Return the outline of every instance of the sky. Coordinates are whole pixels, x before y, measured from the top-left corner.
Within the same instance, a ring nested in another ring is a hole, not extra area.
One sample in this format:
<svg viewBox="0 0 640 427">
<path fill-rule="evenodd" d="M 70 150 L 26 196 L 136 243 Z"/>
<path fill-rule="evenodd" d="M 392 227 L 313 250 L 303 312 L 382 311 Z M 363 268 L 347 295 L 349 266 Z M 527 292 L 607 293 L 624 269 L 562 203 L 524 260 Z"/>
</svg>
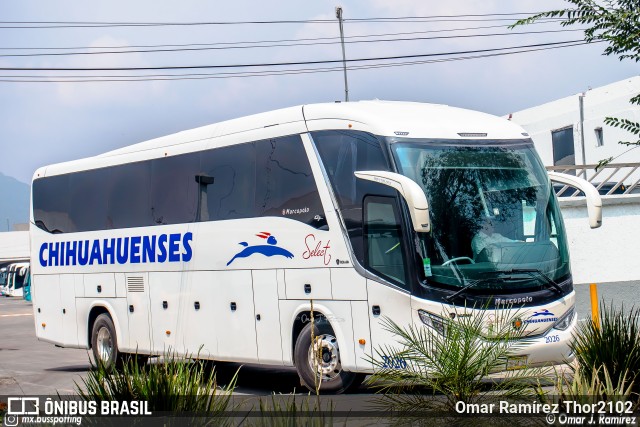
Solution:
<svg viewBox="0 0 640 427">
<path fill-rule="evenodd" d="M 464 52 L 583 39 L 582 31 L 565 31 L 556 23 L 534 25 L 512 30 L 505 28 L 519 16 L 490 14 L 533 13 L 567 6 L 563 0 L 468 0 L 449 2 L 426 0 L 261 1 L 151 0 L 92 2 L 73 0 L 4 0 L 0 2 L 0 68 L 32 68 L 37 70 L 0 70 L 0 172 L 29 184 L 36 167 L 90 156 L 160 136 L 237 117 L 294 105 L 344 100 L 343 74 L 339 63 L 280 67 L 125 71 L 40 71 L 44 68 L 121 68 L 206 66 L 340 60 L 342 56 L 334 7 L 343 6 L 346 57 L 354 59 Z M 604 44 L 594 44 L 499 56 L 388 67 L 348 70 L 349 100 L 381 99 L 438 103 L 503 115 L 640 74 L 636 63 L 603 56 Z M 81 23 L 227 23 L 214 25 L 112 26 L 77 26 L 62 28 L 32 28 L 44 24 L 15 24 L 41 21 Z M 61 82 L 61 76 L 79 76 L 68 80 L 85 80 L 90 76 L 112 76 L 171 75 L 150 81 Z M 334 71 L 246 77 L 238 77 L 238 72 L 310 69 L 316 67 L 339 67 Z M 408 62 L 410 59 L 349 63 L 354 66 Z M 98 53 L 123 51 L 126 46 L 130 50 L 174 50 L 169 52 Z M 378 23 L 364 18 L 432 17 L 419 19 L 393 19 Z M 320 21 L 324 22 L 254 23 L 230 24 L 251 21 Z M 451 56 L 419 57 L 412 61 L 444 59 Z M 513 35 L 513 32 L 554 31 L 546 33 Z M 410 39 L 384 42 L 380 39 Z M 59 55 L 78 52 L 84 55 Z"/>
</svg>

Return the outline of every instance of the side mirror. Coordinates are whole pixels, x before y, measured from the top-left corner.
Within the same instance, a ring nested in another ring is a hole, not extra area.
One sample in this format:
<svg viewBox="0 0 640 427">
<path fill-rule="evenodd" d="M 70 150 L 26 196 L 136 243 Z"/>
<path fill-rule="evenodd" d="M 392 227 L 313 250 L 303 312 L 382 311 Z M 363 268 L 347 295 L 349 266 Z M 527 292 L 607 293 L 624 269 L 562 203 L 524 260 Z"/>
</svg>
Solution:
<svg viewBox="0 0 640 427">
<path fill-rule="evenodd" d="M 548 176 L 552 181 L 568 185 L 576 188 L 582 191 L 586 197 L 587 209 L 589 220 L 589 224 L 592 229 L 600 227 L 602 224 L 602 201 L 599 193 L 593 185 L 584 179 L 576 176 L 555 172 L 548 172 Z"/>
<path fill-rule="evenodd" d="M 425 193 L 417 183 L 406 176 L 391 172 L 383 171 L 354 171 L 355 176 L 360 179 L 376 182 L 393 188 L 400 193 L 407 203 L 410 213 L 413 226 L 416 232 L 430 232 L 430 225 L 428 205 Z"/>
</svg>

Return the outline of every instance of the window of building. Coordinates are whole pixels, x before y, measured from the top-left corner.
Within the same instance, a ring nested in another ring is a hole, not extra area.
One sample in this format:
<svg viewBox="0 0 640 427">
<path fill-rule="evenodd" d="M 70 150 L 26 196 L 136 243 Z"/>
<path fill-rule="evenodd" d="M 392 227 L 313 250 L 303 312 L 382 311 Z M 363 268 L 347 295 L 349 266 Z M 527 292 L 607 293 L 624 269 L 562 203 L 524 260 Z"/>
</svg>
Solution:
<svg viewBox="0 0 640 427">
<path fill-rule="evenodd" d="M 575 158 L 574 137 L 573 126 L 552 131 L 552 135 L 553 155 L 554 165 L 575 165 Z"/>
<path fill-rule="evenodd" d="M 599 147 L 604 145 L 603 136 L 603 131 L 602 127 L 598 127 L 594 129 L 595 133 L 596 142 L 596 146 Z"/>
</svg>

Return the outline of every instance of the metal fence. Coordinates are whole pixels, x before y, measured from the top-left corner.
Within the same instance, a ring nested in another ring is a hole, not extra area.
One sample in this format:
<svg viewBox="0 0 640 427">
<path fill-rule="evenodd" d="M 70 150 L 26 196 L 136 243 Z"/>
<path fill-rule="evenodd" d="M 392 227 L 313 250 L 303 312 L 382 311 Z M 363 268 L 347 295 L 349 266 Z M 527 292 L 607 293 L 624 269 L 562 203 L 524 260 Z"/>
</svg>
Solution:
<svg viewBox="0 0 640 427">
<path fill-rule="evenodd" d="M 601 195 L 624 194 L 636 194 L 640 193 L 640 163 L 612 163 L 596 169 L 597 164 L 581 165 L 567 165 L 547 166 L 546 170 L 580 176 L 594 185 Z M 581 191 L 576 190 L 571 194 L 566 190 L 573 187 L 566 185 L 560 185 L 555 187 L 558 196 L 571 197 L 575 197 L 581 195 Z"/>
</svg>

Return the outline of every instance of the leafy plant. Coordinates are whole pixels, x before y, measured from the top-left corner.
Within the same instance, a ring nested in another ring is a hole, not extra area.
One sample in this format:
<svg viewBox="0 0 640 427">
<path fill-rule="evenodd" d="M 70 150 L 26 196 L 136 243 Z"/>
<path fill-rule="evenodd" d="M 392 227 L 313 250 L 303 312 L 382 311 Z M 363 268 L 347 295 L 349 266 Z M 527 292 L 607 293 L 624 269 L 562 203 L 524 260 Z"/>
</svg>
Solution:
<svg viewBox="0 0 640 427">
<path fill-rule="evenodd" d="M 330 399 L 325 406 L 317 396 L 307 395 L 298 400 L 296 394 L 288 395 L 274 395 L 267 400 L 260 399 L 259 404 L 259 418 L 249 418 L 246 424 L 250 426 L 287 427 L 296 427 L 302 425 L 311 427 L 316 426 L 321 427 L 329 425 L 335 425 L 336 423 L 333 417 L 333 404 Z"/>
<path fill-rule="evenodd" d="M 149 411 L 156 412 L 185 413 L 198 416 L 200 421 L 207 421 L 208 418 L 218 416 L 229 407 L 232 394 L 237 378 L 237 372 L 227 386 L 221 389 L 217 386 L 215 370 L 207 368 L 205 361 L 196 359 L 192 361 L 181 359 L 172 353 L 164 356 L 164 360 L 160 363 L 138 364 L 138 357 L 131 357 L 123 365 L 120 373 L 99 364 L 88 373 L 87 377 L 82 380 L 82 385 L 76 384 L 76 390 L 81 399 L 88 401 L 133 401 L 140 400 L 148 402 Z"/>
<path fill-rule="evenodd" d="M 497 394 L 505 398 L 533 396 L 536 382 L 543 376 L 542 369 L 523 369 L 507 371 L 497 379 L 489 374 L 507 369 L 507 361 L 514 353 L 518 353 L 527 345 L 521 328 L 515 329 L 513 323 L 519 321 L 517 314 L 507 315 L 508 311 L 494 311 L 491 315 L 499 318 L 489 318 L 488 311 L 480 310 L 471 317 L 459 316 L 455 319 L 439 317 L 437 329 L 423 325 L 404 328 L 387 319 L 385 328 L 398 337 L 399 349 L 388 346 L 378 350 L 378 358 L 371 358 L 377 372 L 367 381 L 385 395 L 376 402 L 385 409 L 417 413 L 437 408 L 453 410 L 457 402 L 478 403 L 489 400 Z M 429 394 L 440 393 L 442 398 L 429 398 Z"/>
<path fill-rule="evenodd" d="M 573 401 L 581 403 L 595 403 L 599 401 L 618 400 L 628 400 L 632 395 L 633 382 L 628 380 L 626 373 L 617 379 L 617 381 L 612 378 L 604 364 L 595 370 L 590 369 L 585 371 L 578 365 L 569 375 L 565 374 L 559 375 L 555 386 L 555 393 L 559 401 Z"/>
<path fill-rule="evenodd" d="M 594 322 L 582 322 L 578 324 L 574 339 L 569 346 L 576 356 L 576 362 L 581 376 L 590 384 L 596 376 L 598 381 L 604 385 L 607 381 L 607 376 L 615 384 L 620 384 L 623 379 L 625 383 L 633 383 L 632 390 L 636 393 L 640 392 L 640 328 L 640 310 L 633 307 L 629 310 L 625 310 L 624 305 L 617 309 L 612 304 L 608 305 L 601 301 L 600 308 L 600 324 L 599 328 Z"/>
</svg>

